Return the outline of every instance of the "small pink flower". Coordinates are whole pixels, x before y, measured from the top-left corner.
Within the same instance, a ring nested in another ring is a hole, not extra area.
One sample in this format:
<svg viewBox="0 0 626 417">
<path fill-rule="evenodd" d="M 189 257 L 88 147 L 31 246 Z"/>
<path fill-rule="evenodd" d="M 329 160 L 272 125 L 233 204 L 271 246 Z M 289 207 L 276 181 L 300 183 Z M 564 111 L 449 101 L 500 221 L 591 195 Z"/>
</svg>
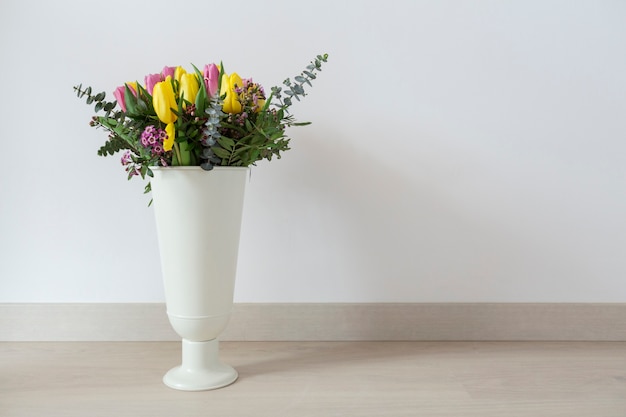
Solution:
<svg viewBox="0 0 626 417">
<path fill-rule="evenodd" d="M 125 166 L 131 163 L 132 161 L 131 152 L 128 150 L 126 150 L 122 156 L 121 160 L 121 164 Z"/>
</svg>

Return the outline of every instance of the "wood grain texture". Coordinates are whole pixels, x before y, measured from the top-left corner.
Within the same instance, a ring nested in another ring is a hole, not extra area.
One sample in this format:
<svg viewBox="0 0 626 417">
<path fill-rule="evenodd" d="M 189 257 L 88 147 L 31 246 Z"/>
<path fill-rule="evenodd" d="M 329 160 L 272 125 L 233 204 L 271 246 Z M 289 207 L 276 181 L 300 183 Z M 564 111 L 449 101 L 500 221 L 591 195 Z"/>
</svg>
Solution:
<svg viewBox="0 0 626 417">
<path fill-rule="evenodd" d="M 506 341 L 626 341 L 626 304 L 611 304 L 457 303 L 407 304 L 398 303 L 362 304 L 311 303 L 307 304 L 235 304 L 230 323 L 220 339 L 227 341 Z M 148 304 L 0 304 L 0 341 L 175 341 L 179 339 L 168 322 L 164 303 Z"/>
<path fill-rule="evenodd" d="M 4 417 L 82 417 L 86 416 L 113 417 L 217 416 L 226 417 L 324 416 L 465 417 L 622 417 L 626 415 L 626 343 L 620 342 L 222 342 L 221 357 L 239 371 L 240 379 L 232 385 L 216 391 L 182 392 L 167 388 L 161 381 L 163 374 L 180 360 L 180 344 L 171 342 L 50 342 L 44 343 L 0 342 L 0 415 Z"/>
</svg>

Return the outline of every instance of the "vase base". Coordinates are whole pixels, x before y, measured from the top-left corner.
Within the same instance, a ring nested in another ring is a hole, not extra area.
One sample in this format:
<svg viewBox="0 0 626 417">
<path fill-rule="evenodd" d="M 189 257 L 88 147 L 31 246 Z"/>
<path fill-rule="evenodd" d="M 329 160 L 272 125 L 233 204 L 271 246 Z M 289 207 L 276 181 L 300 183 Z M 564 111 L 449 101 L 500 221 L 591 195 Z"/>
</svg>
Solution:
<svg viewBox="0 0 626 417">
<path fill-rule="evenodd" d="M 166 386 L 174 389 L 186 391 L 197 391 L 217 389 L 231 384 L 237 380 L 238 376 L 238 372 L 232 367 L 221 362 L 218 357 L 219 343 L 217 339 L 206 341 L 196 342 L 182 339 L 182 365 L 173 368 L 164 375 L 163 381 Z"/>
<path fill-rule="evenodd" d="M 238 377 L 238 372 L 233 368 L 224 364 L 220 364 L 219 369 L 183 369 L 181 365 L 171 369 L 163 378 L 163 383 L 170 388 L 185 391 L 198 391 L 218 389 L 229 385 L 235 382 Z"/>
</svg>

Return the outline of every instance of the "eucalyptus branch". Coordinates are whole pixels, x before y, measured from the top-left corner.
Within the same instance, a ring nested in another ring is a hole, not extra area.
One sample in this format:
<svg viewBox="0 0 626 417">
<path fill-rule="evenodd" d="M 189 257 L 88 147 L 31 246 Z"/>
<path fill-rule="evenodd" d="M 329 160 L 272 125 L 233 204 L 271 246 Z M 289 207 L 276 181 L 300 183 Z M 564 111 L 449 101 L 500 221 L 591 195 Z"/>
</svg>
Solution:
<svg viewBox="0 0 626 417">
<path fill-rule="evenodd" d="M 322 63 L 327 62 L 328 54 L 317 55 L 316 59 L 309 64 L 300 74 L 294 77 L 295 83 L 294 83 L 288 78 L 282 82 L 285 87 L 284 92 L 281 87 L 272 87 L 270 97 L 275 96 L 278 101 L 279 99 L 280 106 L 278 106 L 288 112 L 288 108 L 293 104 L 292 97 L 299 101 L 306 95 L 304 85 L 312 86 L 311 80 L 313 80 L 317 78 L 316 72 L 321 72 Z M 281 92 L 288 96 L 283 98 Z"/>
<path fill-rule="evenodd" d="M 95 95 L 92 95 L 92 87 L 88 87 L 83 90 L 82 87 L 82 83 L 77 86 L 72 87 L 77 94 L 77 97 L 82 98 L 87 95 L 86 102 L 89 106 L 95 102 L 94 111 L 97 113 L 103 110 L 105 111 L 105 117 L 110 117 L 112 111 L 115 107 L 117 103 L 116 101 L 112 102 L 105 101 L 106 96 L 106 92 L 101 92 Z M 117 119 L 123 115 L 122 112 L 116 112 L 113 117 Z"/>
</svg>

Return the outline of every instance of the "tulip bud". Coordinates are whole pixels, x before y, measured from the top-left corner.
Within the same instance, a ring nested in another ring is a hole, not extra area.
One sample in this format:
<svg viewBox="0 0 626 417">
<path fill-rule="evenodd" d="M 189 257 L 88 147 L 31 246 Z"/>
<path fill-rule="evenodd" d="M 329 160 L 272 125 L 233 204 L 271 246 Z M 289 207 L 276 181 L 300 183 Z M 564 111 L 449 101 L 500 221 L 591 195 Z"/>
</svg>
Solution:
<svg viewBox="0 0 626 417">
<path fill-rule="evenodd" d="M 116 99 L 118 104 L 123 112 L 126 112 L 126 106 L 125 102 L 124 95 L 125 86 L 120 86 L 118 87 L 117 87 L 113 94 Z"/>
<path fill-rule="evenodd" d="M 210 97 L 214 97 L 218 90 L 219 73 L 219 69 L 214 63 L 209 65 L 205 65 L 203 73 L 205 85 Z"/>
<path fill-rule="evenodd" d="M 157 82 L 163 81 L 165 79 L 160 75 L 162 74 L 148 74 L 150 75 L 146 75 L 144 80 L 145 82 L 147 92 L 151 95 L 152 95 L 154 86 Z"/>
<path fill-rule="evenodd" d="M 182 76 L 182 75 L 187 73 L 185 69 L 183 67 L 179 66 L 175 68 L 174 79 L 176 79 L 180 84 Z"/>
<path fill-rule="evenodd" d="M 170 151 L 172 148 L 174 143 L 175 137 L 175 128 L 174 123 L 170 123 L 166 125 L 166 129 L 165 130 L 168 137 L 164 140 L 163 145 L 164 152 L 165 151 Z"/>
<path fill-rule="evenodd" d="M 186 73 L 181 75 L 180 84 L 179 91 L 180 89 L 180 97 L 189 102 L 194 103 L 199 89 L 199 82 L 196 74 Z M 183 107 L 187 107 L 186 106 L 183 102 Z"/>
<path fill-rule="evenodd" d="M 136 89 L 137 91 L 136 82 L 129 82 L 122 86 L 117 87 L 113 94 L 121 108 L 123 112 L 127 111 L 125 96 L 126 85 L 127 85 L 135 96 L 137 96 Z"/>
<path fill-rule="evenodd" d="M 243 82 L 240 76 L 236 73 L 232 73 L 231 75 L 223 74 L 222 79 L 222 83 L 220 93 L 226 95 L 224 99 L 223 111 L 230 114 L 239 113 L 242 111 L 242 106 L 238 99 L 239 95 L 236 90 L 242 88 Z"/>
<path fill-rule="evenodd" d="M 168 77 L 165 81 L 159 82 L 154 85 L 153 94 L 153 107 L 159 119 L 164 123 L 169 124 L 174 122 L 177 120 L 177 116 L 171 109 L 178 109 L 178 106 L 175 97 L 171 81 Z"/>
<path fill-rule="evenodd" d="M 172 78 L 173 80 L 175 77 L 175 73 L 176 67 L 173 67 L 165 66 L 162 71 L 161 74 L 163 80 L 167 78 L 168 76 Z"/>
</svg>

